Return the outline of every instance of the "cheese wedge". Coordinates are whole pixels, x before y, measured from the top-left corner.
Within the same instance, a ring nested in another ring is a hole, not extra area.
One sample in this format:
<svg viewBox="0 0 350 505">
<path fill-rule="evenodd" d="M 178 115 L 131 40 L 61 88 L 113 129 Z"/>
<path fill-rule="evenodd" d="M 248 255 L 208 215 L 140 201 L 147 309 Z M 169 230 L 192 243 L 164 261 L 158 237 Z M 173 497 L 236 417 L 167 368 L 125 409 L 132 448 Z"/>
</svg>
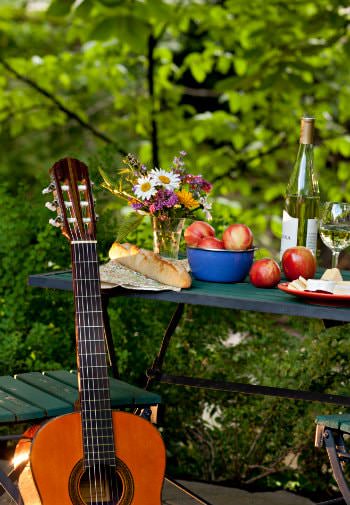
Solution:
<svg viewBox="0 0 350 505">
<path fill-rule="evenodd" d="M 321 280 L 327 280 L 332 281 L 339 282 L 343 281 L 343 279 L 339 269 L 337 268 L 334 268 L 330 269 L 326 269 L 321 278 Z"/>
<path fill-rule="evenodd" d="M 300 278 L 296 279 L 288 284 L 288 287 L 301 291 L 303 291 L 306 289 L 307 283 L 306 279 L 305 279 L 301 276 L 298 277 Z"/>
</svg>

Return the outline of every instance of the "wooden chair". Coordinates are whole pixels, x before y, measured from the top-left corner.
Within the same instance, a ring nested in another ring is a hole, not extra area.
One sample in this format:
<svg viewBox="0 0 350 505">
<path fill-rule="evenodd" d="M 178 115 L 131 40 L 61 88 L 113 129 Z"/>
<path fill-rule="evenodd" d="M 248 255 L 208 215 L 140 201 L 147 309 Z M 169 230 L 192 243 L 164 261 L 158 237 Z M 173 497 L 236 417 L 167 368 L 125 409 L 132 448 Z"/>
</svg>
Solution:
<svg viewBox="0 0 350 505">
<path fill-rule="evenodd" d="M 343 498 L 331 500 L 318 505 L 345 503 L 350 505 L 350 489 L 344 472 L 346 463 L 350 462 L 350 453 L 348 452 L 345 444 L 344 435 L 350 435 L 350 414 L 343 414 L 339 415 L 324 415 L 316 417 L 316 424 L 315 447 L 325 447 L 328 455 L 333 474 Z"/>
</svg>

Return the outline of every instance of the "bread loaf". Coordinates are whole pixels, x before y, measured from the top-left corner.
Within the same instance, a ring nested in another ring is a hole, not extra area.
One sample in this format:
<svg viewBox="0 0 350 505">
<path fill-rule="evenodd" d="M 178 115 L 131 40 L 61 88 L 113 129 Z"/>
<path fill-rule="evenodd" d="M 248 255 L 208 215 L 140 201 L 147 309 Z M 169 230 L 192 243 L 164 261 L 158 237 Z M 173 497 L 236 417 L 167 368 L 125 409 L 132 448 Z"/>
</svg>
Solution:
<svg viewBox="0 0 350 505">
<path fill-rule="evenodd" d="M 126 243 L 122 244 L 114 242 L 109 251 L 110 260 L 114 260 L 127 267 L 163 284 L 181 288 L 189 288 L 192 282 L 191 277 L 183 266 L 173 263 L 148 250 L 141 249 L 134 245 Z"/>
</svg>

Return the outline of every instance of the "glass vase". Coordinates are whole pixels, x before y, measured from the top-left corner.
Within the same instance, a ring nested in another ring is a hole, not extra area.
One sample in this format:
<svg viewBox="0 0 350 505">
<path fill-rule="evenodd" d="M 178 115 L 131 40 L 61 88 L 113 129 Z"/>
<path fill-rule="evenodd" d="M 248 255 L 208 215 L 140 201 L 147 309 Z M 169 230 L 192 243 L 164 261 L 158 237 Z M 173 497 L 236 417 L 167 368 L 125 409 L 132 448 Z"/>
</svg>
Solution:
<svg viewBox="0 0 350 505">
<path fill-rule="evenodd" d="M 153 239 L 153 251 L 163 257 L 169 259 L 178 259 L 180 241 L 185 221 L 185 219 L 173 218 L 161 219 L 157 217 L 152 217 Z"/>
</svg>

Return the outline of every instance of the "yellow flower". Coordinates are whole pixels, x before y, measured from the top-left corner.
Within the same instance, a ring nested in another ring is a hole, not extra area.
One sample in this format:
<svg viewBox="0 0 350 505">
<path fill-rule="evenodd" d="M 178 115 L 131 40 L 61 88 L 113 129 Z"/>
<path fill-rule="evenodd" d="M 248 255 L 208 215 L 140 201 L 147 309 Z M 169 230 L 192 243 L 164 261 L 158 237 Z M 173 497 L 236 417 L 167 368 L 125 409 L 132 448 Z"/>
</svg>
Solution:
<svg viewBox="0 0 350 505">
<path fill-rule="evenodd" d="M 199 202 L 193 198 L 192 194 L 188 191 L 184 189 L 175 192 L 178 198 L 179 202 L 187 208 L 190 209 L 194 208 L 199 206 Z"/>
</svg>

